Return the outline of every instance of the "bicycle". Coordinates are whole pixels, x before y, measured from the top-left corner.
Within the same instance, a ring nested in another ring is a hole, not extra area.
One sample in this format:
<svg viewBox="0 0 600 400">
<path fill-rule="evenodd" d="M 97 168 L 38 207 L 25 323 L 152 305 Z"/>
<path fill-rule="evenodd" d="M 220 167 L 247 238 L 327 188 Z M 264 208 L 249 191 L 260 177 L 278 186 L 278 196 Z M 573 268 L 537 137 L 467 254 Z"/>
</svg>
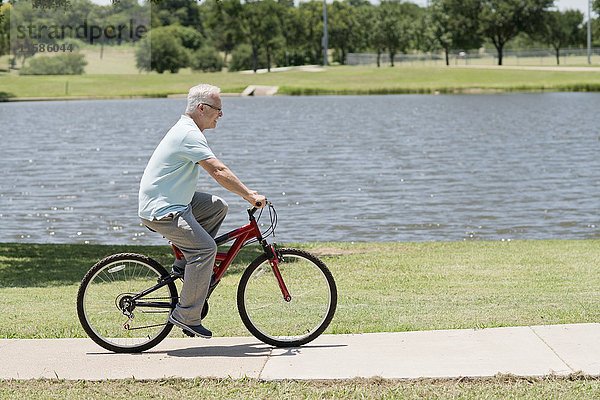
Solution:
<svg viewBox="0 0 600 400">
<path fill-rule="evenodd" d="M 263 235 L 258 225 L 262 212 L 255 218 L 256 206 L 248 209 L 249 223 L 215 238 L 217 245 L 234 241 L 227 251 L 217 253 L 208 295 L 201 314 L 202 320 L 209 313 L 208 299 L 218 285 L 228 268 L 244 246 L 254 242 L 260 243 L 263 252 L 246 267 L 237 288 L 237 306 L 240 317 L 248 331 L 262 342 L 277 347 L 297 347 L 310 342 L 316 338 L 328 327 L 335 313 L 337 302 L 337 289 L 333 276 L 325 264 L 317 257 L 303 250 L 287 248 L 279 249 L 275 243 L 268 244 L 266 237 L 273 235 L 277 224 L 277 214 L 272 204 L 268 203 L 271 224 Z M 96 343 L 107 350 L 119 353 L 132 353 L 145 351 L 157 345 L 169 334 L 173 327 L 167 317 L 179 301 L 175 282 L 185 277 L 175 272 L 169 272 L 158 262 L 144 255 L 131 253 L 119 253 L 104 258 L 91 267 L 83 279 L 77 294 L 77 310 L 80 323 L 89 337 Z M 175 245 L 171 244 L 174 256 L 181 260 L 184 254 Z M 183 330 L 187 336 L 193 335 Z"/>
</svg>

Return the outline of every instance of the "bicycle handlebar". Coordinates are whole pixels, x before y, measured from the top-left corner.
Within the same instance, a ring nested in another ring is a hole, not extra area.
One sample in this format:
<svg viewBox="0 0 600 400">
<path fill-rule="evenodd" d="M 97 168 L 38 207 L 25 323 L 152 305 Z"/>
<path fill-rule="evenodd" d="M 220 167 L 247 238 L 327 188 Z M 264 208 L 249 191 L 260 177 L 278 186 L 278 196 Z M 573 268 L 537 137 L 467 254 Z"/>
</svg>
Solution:
<svg viewBox="0 0 600 400">
<path fill-rule="evenodd" d="M 254 215 L 257 210 L 259 210 L 262 204 L 262 202 L 256 202 L 255 205 L 247 210 L 251 218 Z M 268 203 L 269 205 L 269 201 L 265 199 L 265 207 Z"/>
</svg>

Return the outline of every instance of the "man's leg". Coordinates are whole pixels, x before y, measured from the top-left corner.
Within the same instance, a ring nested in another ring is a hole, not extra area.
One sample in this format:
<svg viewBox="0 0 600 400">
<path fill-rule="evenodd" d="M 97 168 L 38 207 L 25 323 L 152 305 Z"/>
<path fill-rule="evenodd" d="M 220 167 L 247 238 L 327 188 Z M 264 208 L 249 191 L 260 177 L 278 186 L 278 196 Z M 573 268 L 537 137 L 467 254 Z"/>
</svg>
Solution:
<svg viewBox="0 0 600 400">
<path fill-rule="evenodd" d="M 214 238 L 227 214 L 228 206 L 224 200 L 217 196 L 200 192 L 196 192 L 193 197 L 191 204 L 192 212 L 196 220 L 209 235 Z M 178 273 L 182 273 L 186 268 L 187 259 L 183 259 L 181 260 L 175 260 L 173 266 L 173 270 Z"/>
<path fill-rule="evenodd" d="M 205 193 L 200 192 L 196 192 L 191 202 L 192 212 L 195 218 L 200 224 L 213 238 L 216 237 L 218 231 L 222 223 L 226 216 L 228 209 L 227 203 L 222 199 L 220 197 Z"/>
<path fill-rule="evenodd" d="M 185 270 L 185 278 L 177 307 L 173 312 L 175 319 L 187 325 L 200 325 L 202 308 L 207 295 L 213 268 L 217 248 L 213 238 L 206 231 L 195 219 L 191 206 L 171 220 L 149 221 L 143 220 L 146 225 L 163 235 L 180 249 L 183 253 L 187 262 Z"/>
</svg>

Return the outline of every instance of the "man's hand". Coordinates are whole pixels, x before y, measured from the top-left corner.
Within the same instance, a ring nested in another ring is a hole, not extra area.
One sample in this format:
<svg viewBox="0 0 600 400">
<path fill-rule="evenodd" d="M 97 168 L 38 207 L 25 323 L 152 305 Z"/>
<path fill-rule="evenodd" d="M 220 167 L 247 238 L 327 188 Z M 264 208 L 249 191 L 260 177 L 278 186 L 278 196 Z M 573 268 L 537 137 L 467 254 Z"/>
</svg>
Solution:
<svg viewBox="0 0 600 400">
<path fill-rule="evenodd" d="M 253 206 L 260 209 L 266 206 L 267 200 L 265 196 L 261 195 L 259 195 L 257 191 L 252 191 L 249 195 L 245 196 L 244 195 L 244 199 L 250 203 Z"/>
</svg>

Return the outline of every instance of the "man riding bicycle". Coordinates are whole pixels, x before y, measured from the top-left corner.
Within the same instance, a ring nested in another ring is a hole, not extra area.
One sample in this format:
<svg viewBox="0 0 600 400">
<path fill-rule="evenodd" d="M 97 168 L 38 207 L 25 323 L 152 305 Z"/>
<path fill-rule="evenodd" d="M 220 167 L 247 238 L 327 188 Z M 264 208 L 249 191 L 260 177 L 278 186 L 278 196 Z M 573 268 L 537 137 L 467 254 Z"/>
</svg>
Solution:
<svg viewBox="0 0 600 400">
<path fill-rule="evenodd" d="M 185 271 L 185 277 L 178 304 L 169 317 L 170 322 L 197 336 L 212 338 L 212 332 L 201 325 L 201 313 L 208 291 L 217 249 L 214 238 L 227 213 L 227 203 L 217 196 L 195 191 L 201 167 L 224 188 L 242 197 L 252 205 L 261 208 L 266 204 L 266 198 L 245 186 L 227 166 L 217 159 L 209 147 L 203 132 L 216 127 L 218 119 L 223 115 L 219 88 L 208 84 L 201 84 L 191 88 L 188 94 L 186 112 L 162 139 L 149 160 L 140 183 L 139 198 L 139 216 L 146 227 L 163 235 L 183 252 L 185 259 L 175 261 L 174 270 Z"/>
</svg>

